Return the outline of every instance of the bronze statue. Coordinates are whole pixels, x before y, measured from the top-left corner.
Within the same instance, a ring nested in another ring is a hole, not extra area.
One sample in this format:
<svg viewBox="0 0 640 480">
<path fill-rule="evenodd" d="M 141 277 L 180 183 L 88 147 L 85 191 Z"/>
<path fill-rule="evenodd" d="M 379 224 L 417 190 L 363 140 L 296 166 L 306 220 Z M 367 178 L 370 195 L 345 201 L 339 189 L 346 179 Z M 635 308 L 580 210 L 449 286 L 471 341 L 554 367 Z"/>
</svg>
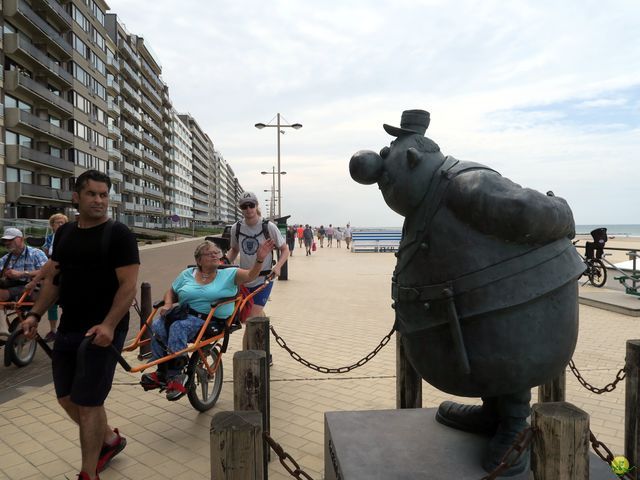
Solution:
<svg viewBox="0 0 640 480">
<path fill-rule="evenodd" d="M 531 388 L 549 381 L 562 372 L 573 354 L 578 334 L 578 310 L 577 281 L 584 267 L 570 242 L 576 232 L 571 210 L 564 199 L 521 187 L 486 166 L 443 155 L 436 143 L 424 136 L 430 120 L 429 112 L 421 110 L 403 111 L 400 128 L 384 125 L 385 131 L 396 138 L 378 154 L 371 151 L 358 151 L 350 160 L 350 175 L 361 184 L 378 183 L 386 204 L 405 219 L 392 286 L 397 330 L 401 332 L 409 360 L 422 377 L 437 388 L 454 395 L 482 398 L 482 407 L 442 402 L 435 417 L 440 423 L 463 430 L 490 435 L 489 450 L 483 462 L 484 470 L 493 471 L 520 431 L 527 426 Z M 516 475 L 528 467 L 527 454 L 505 474 Z"/>
</svg>

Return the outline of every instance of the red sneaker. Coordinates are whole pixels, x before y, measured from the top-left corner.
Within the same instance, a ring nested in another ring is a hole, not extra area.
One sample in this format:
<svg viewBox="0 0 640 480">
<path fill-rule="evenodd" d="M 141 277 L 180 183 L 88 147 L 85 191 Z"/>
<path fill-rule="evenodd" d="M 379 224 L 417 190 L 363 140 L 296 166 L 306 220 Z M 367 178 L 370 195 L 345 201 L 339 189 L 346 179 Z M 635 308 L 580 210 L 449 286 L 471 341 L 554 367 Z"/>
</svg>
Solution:
<svg viewBox="0 0 640 480">
<path fill-rule="evenodd" d="M 179 374 L 170 379 L 167 384 L 166 393 L 166 398 L 171 401 L 177 400 L 186 394 L 187 392 L 185 385 L 187 378 L 186 374 Z"/>
<path fill-rule="evenodd" d="M 142 374 L 141 378 L 140 383 L 144 390 L 146 391 L 158 388 L 165 388 L 166 382 L 163 376 L 161 376 L 157 371 L 155 372 Z"/>
<path fill-rule="evenodd" d="M 111 460 L 124 449 L 127 443 L 126 438 L 121 437 L 117 428 L 114 431 L 118 438 L 114 444 L 110 445 L 103 445 L 99 457 L 96 470 L 99 472 L 103 471 L 108 465 Z"/>
</svg>

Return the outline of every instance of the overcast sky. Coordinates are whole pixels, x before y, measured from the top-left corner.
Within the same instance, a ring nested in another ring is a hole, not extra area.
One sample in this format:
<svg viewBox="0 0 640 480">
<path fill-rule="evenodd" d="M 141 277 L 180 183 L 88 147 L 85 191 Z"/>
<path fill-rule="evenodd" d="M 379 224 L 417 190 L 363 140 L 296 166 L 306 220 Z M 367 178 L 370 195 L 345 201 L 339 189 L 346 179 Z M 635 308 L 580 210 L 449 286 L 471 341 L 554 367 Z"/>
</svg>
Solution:
<svg viewBox="0 0 640 480">
<path fill-rule="evenodd" d="M 255 129 L 255 122 L 270 123 L 279 111 L 287 122 L 304 124 L 301 130 L 286 129 L 281 141 L 282 211 L 292 216 L 289 222 L 363 226 L 400 226 L 403 220 L 386 206 L 376 186 L 357 185 L 348 174 L 350 155 L 363 148 L 378 151 L 393 139 L 384 132 L 381 124 L 399 125 L 402 110 L 420 108 L 431 112 L 431 124 L 426 135 L 438 142 L 444 154 L 489 165 L 517 183 L 545 192 L 549 189 L 568 200 L 578 224 L 640 223 L 640 147 L 640 2 L 636 0 L 605 2 L 588 0 L 472 1 L 407 0 L 305 1 L 106 0 L 130 32 L 144 37 L 159 58 L 175 109 L 192 114 L 231 165 L 245 190 L 256 191 L 264 209 L 273 178 L 259 173 L 276 165 L 276 128 Z"/>
</svg>

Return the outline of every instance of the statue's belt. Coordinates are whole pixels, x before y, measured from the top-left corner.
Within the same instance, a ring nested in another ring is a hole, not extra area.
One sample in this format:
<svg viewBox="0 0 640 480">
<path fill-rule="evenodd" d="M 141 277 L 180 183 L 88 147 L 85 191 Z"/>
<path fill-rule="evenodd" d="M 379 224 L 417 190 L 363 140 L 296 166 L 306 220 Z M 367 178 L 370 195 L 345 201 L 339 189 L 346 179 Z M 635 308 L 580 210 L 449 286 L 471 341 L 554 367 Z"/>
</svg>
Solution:
<svg viewBox="0 0 640 480">
<path fill-rule="evenodd" d="M 396 328 L 404 334 L 448 324 L 450 328 L 455 347 L 463 370 L 468 373 L 470 369 L 461 329 L 460 319 L 478 315 L 518 305 L 537 298 L 579 277 L 584 267 L 568 239 L 561 239 L 551 243 L 526 252 L 518 256 L 452 280 L 437 284 L 417 286 L 407 286 L 392 282 L 392 297 L 396 302 L 395 306 L 397 315 Z M 429 302 L 437 302 L 442 304 L 446 311 L 437 308 L 436 313 L 430 313 Z"/>
</svg>

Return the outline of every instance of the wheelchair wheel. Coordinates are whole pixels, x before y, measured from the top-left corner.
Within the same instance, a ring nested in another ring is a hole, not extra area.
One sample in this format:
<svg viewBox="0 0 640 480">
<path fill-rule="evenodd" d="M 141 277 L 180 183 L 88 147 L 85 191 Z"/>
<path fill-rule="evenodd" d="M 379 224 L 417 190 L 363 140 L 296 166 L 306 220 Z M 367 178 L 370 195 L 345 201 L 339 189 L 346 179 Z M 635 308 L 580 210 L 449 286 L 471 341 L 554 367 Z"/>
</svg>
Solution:
<svg viewBox="0 0 640 480">
<path fill-rule="evenodd" d="M 601 260 L 597 259 L 593 259 L 589 268 L 588 273 L 588 277 L 590 282 L 593 286 L 598 288 L 602 287 L 606 283 L 607 277 L 607 270 L 605 266 Z"/>
<path fill-rule="evenodd" d="M 189 377 L 189 383 L 187 387 L 187 392 L 188 398 L 192 406 L 197 410 L 201 412 L 205 412 L 214 406 L 221 392 L 223 380 L 223 367 L 221 359 L 216 371 L 213 375 L 209 375 L 205 366 L 197 350 L 191 355 L 187 369 Z M 207 362 L 211 367 L 218 360 L 219 352 L 215 347 L 201 349 L 206 358 Z"/>
<path fill-rule="evenodd" d="M 18 328 L 12 332 L 8 338 L 5 346 L 4 359 L 5 366 L 8 366 L 12 363 L 19 367 L 27 366 L 33 359 L 35 355 L 37 347 L 37 343 L 35 339 L 30 340 L 25 337 L 21 329 Z"/>
</svg>

